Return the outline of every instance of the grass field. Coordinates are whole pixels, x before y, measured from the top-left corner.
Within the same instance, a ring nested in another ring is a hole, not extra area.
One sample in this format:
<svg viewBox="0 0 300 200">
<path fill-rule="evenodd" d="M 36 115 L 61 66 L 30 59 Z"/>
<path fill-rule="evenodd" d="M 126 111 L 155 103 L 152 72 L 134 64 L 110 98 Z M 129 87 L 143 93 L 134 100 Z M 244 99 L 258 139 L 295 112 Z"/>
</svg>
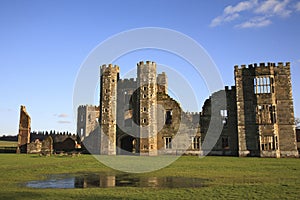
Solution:
<svg viewBox="0 0 300 200">
<path fill-rule="evenodd" d="M 195 177 L 207 179 L 207 187 L 197 188 L 163 188 L 159 189 L 155 188 L 139 188 L 129 187 L 107 188 L 64 189 L 36 189 L 24 187 L 22 183 L 33 180 L 44 179 L 47 174 L 75 173 L 86 172 L 107 172 L 112 170 L 98 162 L 93 156 L 87 155 L 82 155 L 77 157 L 61 156 L 41 157 L 37 155 L 32 155 L 0 154 L 0 168 L 1 172 L 0 185 L 0 199 L 41 199 L 45 200 L 62 199 L 299 199 L 300 195 L 300 159 L 241 158 L 231 157 L 209 157 L 201 158 L 184 156 L 166 168 L 150 173 L 141 174 L 138 176 L 157 177 L 171 176 L 182 177 Z"/>
</svg>

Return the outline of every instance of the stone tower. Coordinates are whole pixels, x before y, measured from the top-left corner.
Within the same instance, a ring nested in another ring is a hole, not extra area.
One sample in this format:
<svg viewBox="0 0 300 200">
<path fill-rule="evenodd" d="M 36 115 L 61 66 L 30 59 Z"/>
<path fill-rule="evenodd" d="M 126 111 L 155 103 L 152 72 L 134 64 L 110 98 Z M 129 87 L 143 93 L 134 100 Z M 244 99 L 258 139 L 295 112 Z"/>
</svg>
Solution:
<svg viewBox="0 0 300 200">
<path fill-rule="evenodd" d="M 87 137 L 97 129 L 99 125 L 99 108 L 98 106 L 86 105 L 82 105 L 78 107 L 77 112 L 77 135 L 80 137 L 81 141 L 85 138 Z"/>
<path fill-rule="evenodd" d="M 138 92 L 137 97 L 138 101 L 137 106 L 137 115 L 139 131 L 138 130 L 140 141 L 139 139 L 140 145 L 140 155 L 146 154 L 145 155 L 153 156 L 157 155 L 157 118 L 156 120 L 157 112 L 157 87 L 156 66 L 155 62 L 146 61 L 146 63 L 140 61 L 137 65 L 137 78 Z"/>
<path fill-rule="evenodd" d="M 162 72 L 162 73 L 157 75 L 157 85 L 158 89 L 157 92 L 159 93 L 168 94 L 168 86 L 167 77 L 165 73 L 166 72 Z"/>
<path fill-rule="evenodd" d="M 25 106 L 21 105 L 20 112 L 19 130 L 18 138 L 18 142 L 17 153 L 27 153 L 27 144 L 30 143 L 30 139 L 31 123 L 31 119 L 29 115 L 26 111 L 26 110 Z"/>
<path fill-rule="evenodd" d="M 100 116 L 99 120 L 100 128 L 100 143 L 101 141 L 100 150 L 100 154 L 107 155 L 116 155 L 116 135 L 117 113 L 117 84 L 119 77 L 119 67 L 115 65 L 109 64 L 108 66 L 104 64 L 101 68 L 100 89 Z"/>
<path fill-rule="evenodd" d="M 241 67 L 235 66 L 236 99 L 237 103 L 238 144 L 239 148 L 239 156 L 282 157 L 297 157 L 298 155 L 296 140 L 294 120 L 294 114 L 291 83 L 290 63 L 278 63 L 277 67 L 274 63 L 269 63 L 266 65 L 262 62 L 259 66 L 256 64 L 247 66 L 243 65 Z"/>
</svg>

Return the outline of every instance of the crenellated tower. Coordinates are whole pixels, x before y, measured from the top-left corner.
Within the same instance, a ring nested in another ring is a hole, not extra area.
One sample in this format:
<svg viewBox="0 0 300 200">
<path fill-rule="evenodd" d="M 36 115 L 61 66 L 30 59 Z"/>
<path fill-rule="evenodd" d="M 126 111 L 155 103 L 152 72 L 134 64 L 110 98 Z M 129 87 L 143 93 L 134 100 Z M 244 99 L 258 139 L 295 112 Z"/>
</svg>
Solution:
<svg viewBox="0 0 300 200">
<path fill-rule="evenodd" d="M 100 89 L 100 116 L 99 120 L 100 128 L 100 139 L 101 143 L 100 148 L 100 154 L 105 155 L 116 155 L 116 138 L 117 116 L 117 85 L 119 78 L 119 67 L 115 65 L 110 64 L 108 65 L 103 65 L 101 68 Z"/>
<path fill-rule="evenodd" d="M 235 74 L 236 94 L 237 110 L 238 136 L 239 156 L 283 157 L 298 157 L 294 120 L 294 113 L 292 93 L 290 67 L 290 62 L 285 64 L 279 62 L 277 66 L 273 63 L 263 63 L 251 65 L 242 65 L 241 67 L 235 66 Z"/>
<path fill-rule="evenodd" d="M 137 65 L 137 82 L 138 88 L 137 97 L 138 101 L 137 106 L 137 116 L 139 128 L 138 132 L 140 136 L 139 144 L 140 148 L 140 153 L 152 156 L 157 155 L 157 95 L 157 87 L 156 66 L 156 62 L 146 61 L 146 63 L 140 61 Z"/>
</svg>

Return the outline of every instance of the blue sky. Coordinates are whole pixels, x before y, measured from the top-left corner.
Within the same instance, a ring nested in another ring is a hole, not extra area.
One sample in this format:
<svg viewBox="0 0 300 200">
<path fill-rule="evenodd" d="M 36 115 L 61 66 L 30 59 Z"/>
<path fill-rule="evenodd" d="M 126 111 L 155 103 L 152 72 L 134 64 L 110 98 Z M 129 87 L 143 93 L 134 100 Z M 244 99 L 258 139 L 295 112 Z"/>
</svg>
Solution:
<svg viewBox="0 0 300 200">
<path fill-rule="evenodd" d="M 295 115 L 300 117 L 300 62 L 300 2 L 295 0 L 257 0 L 239 1 L 217 0 L 209 1 L 187 0 L 183 1 L 169 0 L 138 1 L 130 0 L 124 1 L 61 0 L 44 1 L 0 0 L 0 73 L 1 77 L 0 92 L 0 134 L 12 135 L 17 134 L 20 105 L 25 105 L 32 118 L 32 130 L 52 130 L 76 132 L 76 116 L 74 116 L 72 101 L 74 85 L 80 66 L 88 55 L 97 45 L 113 35 L 130 29 L 146 27 L 159 27 L 171 29 L 181 32 L 194 39 L 206 50 L 217 66 L 223 79 L 225 85 L 234 85 L 233 65 L 238 65 L 265 62 L 291 62 Z M 156 51 L 145 50 L 126 55 L 114 62 L 120 65 L 122 72 L 134 68 L 136 63 L 141 60 L 152 60 L 171 67 L 175 67 L 177 71 L 184 73 L 186 62 L 167 53 Z M 207 89 L 201 84 L 193 87 L 195 92 L 201 91 L 197 97 L 201 108 L 204 99 L 208 97 Z M 204 81 L 191 78 L 191 84 Z M 197 111 L 190 108 L 186 109 L 190 111 Z"/>
</svg>

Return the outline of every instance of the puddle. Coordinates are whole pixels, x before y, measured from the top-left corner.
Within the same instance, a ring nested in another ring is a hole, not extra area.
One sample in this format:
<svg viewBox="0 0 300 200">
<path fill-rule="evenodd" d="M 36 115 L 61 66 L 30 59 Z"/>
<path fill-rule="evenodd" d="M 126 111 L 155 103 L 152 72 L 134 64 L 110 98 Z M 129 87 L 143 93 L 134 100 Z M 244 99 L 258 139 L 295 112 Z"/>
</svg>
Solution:
<svg viewBox="0 0 300 200">
<path fill-rule="evenodd" d="M 64 174 L 60 175 L 49 175 L 46 180 L 34 181 L 27 182 L 25 186 L 32 188 L 61 188 L 65 189 L 70 188 L 95 188 L 124 187 L 140 187 L 163 188 L 195 188 L 204 187 L 205 179 L 196 178 L 174 177 L 140 177 L 129 174 L 112 175 L 104 174 L 97 174 L 75 175 L 71 175 Z"/>
</svg>

